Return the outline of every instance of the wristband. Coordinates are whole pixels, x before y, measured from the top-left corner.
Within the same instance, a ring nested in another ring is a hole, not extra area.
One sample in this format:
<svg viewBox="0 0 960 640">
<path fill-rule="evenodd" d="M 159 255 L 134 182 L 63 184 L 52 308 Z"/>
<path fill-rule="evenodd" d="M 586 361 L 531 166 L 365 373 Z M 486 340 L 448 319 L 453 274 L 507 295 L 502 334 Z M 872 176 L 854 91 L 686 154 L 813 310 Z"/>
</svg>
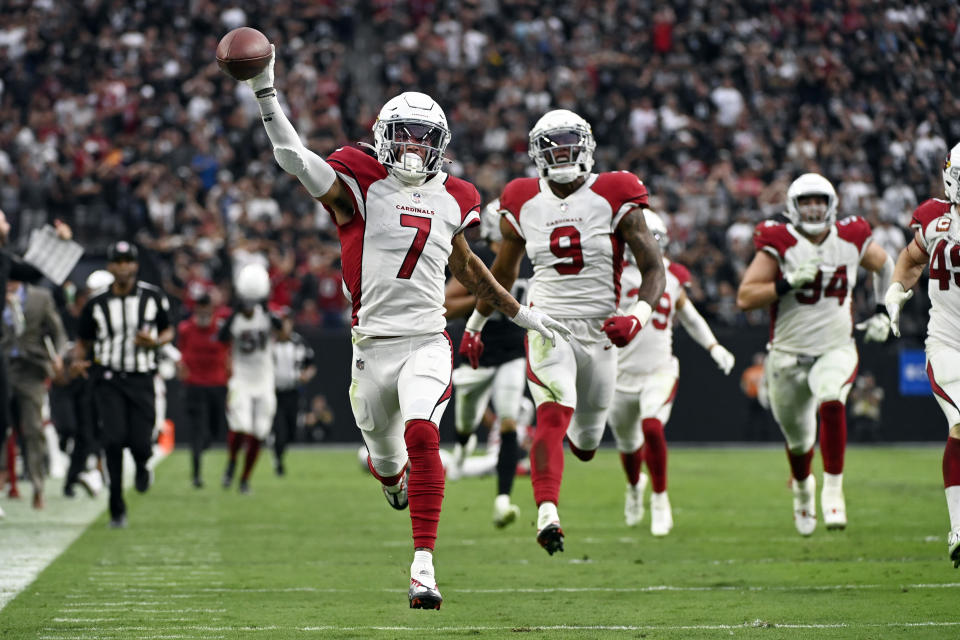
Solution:
<svg viewBox="0 0 960 640">
<path fill-rule="evenodd" d="M 482 315 L 478 310 L 474 309 L 470 317 L 468 318 L 465 329 L 468 331 L 475 333 L 481 333 L 484 326 L 489 319 L 489 316 Z"/>
<path fill-rule="evenodd" d="M 775 286 L 775 290 L 778 297 L 781 297 L 793 289 L 790 284 L 786 279 L 781 279 L 776 282 Z"/>
<path fill-rule="evenodd" d="M 643 300 L 640 300 L 632 306 L 628 313 L 639 320 L 641 326 L 645 326 L 651 315 L 653 310 L 650 304 Z"/>
</svg>

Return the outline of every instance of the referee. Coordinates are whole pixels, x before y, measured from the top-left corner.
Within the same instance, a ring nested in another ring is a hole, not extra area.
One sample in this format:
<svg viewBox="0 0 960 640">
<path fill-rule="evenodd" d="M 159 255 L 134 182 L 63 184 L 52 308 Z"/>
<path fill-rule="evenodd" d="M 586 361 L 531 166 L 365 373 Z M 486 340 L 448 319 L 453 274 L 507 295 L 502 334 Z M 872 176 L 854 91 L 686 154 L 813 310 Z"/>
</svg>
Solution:
<svg viewBox="0 0 960 640">
<path fill-rule="evenodd" d="M 278 476 L 286 475 L 283 458 L 287 444 L 294 439 L 299 411 L 301 387 L 315 375 L 314 353 L 301 336 L 294 332 L 294 319 L 292 311 L 288 307 L 280 314 L 282 319 L 281 328 L 273 344 L 273 356 L 275 365 L 276 411 L 273 422 L 275 462 L 275 471 Z"/>
<path fill-rule="evenodd" d="M 158 287 L 137 280 L 138 254 L 136 247 L 125 241 L 113 243 L 107 250 L 107 269 L 116 278 L 110 287 L 92 296 L 82 310 L 78 325 L 77 351 L 74 366 L 78 374 L 91 377 L 95 404 L 100 421 L 110 483 L 110 527 L 126 528 L 127 520 L 122 485 L 123 448 L 129 448 L 136 464 L 135 487 L 141 494 L 149 488 L 151 479 L 147 464 L 152 452 L 152 434 L 155 423 L 155 400 L 154 377 L 157 367 L 157 348 L 172 341 L 174 331 L 168 316 L 168 301 Z M 88 359 L 92 351 L 92 363 Z"/>
</svg>

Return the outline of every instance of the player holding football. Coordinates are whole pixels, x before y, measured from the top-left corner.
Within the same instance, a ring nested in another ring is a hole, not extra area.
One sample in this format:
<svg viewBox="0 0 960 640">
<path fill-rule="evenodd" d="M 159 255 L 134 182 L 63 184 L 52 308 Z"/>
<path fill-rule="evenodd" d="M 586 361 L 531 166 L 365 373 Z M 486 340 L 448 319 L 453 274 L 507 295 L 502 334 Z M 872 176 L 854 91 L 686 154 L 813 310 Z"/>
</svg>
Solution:
<svg viewBox="0 0 960 640">
<path fill-rule="evenodd" d="M 627 346 L 619 350 L 615 396 L 608 418 L 628 481 L 624 509 L 625 522 L 629 526 L 636 526 L 644 515 L 644 492 L 647 482 L 647 476 L 640 471 L 645 460 L 652 482 L 651 507 L 651 533 L 655 536 L 666 536 L 673 527 L 672 511 L 667 494 L 667 447 L 663 427 L 669 419 L 677 389 L 679 370 L 678 360 L 673 354 L 672 342 L 674 319 L 678 319 L 693 339 L 706 349 L 725 375 L 729 374 L 735 362 L 734 356 L 718 342 L 707 323 L 688 298 L 685 289 L 690 284 L 691 276 L 686 268 L 663 257 L 666 274 L 665 289 L 648 323 Z M 624 266 L 622 281 L 625 293 L 620 308 L 628 308 L 634 304 L 641 280 L 640 270 L 629 259 Z M 666 227 L 659 215 L 649 209 L 644 209 L 646 225 L 658 242 L 661 250 L 665 251 L 669 241 Z"/>
<path fill-rule="evenodd" d="M 847 521 L 842 481 L 846 438 L 845 403 L 857 373 L 858 355 L 852 332 L 851 296 L 860 265 L 874 274 L 874 292 L 886 291 L 893 273 L 894 262 L 871 237 L 872 231 L 865 219 L 855 216 L 836 221 L 838 199 L 832 184 L 820 174 L 810 173 L 798 177 L 788 188 L 786 200 L 787 224 L 771 220 L 760 223 L 754 231 L 755 256 L 745 273 L 737 295 L 737 305 L 745 311 L 770 306 L 771 331 L 766 369 L 769 403 L 784 436 L 791 469 L 795 526 L 801 535 L 810 536 L 816 528 L 816 483 L 811 471 L 818 412 L 820 420 L 820 444 L 824 470 L 821 498 L 824 522 L 828 529 L 844 529 Z M 882 308 L 857 328 L 866 330 L 866 341 L 884 341 L 889 334 L 889 318 Z"/>
<path fill-rule="evenodd" d="M 960 567 L 960 407 L 960 290 L 960 218 L 958 210 L 960 203 L 960 143 L 950 150 L 945 160 L 942 175 L 947 200 L 928 199 L 915 210 L 911 224 L 916 230 L 914 238 L 899 254 L 891 284 L 884 298 L 893 333 L 900 337 L 899 320 L 902 307 L 913 295 L 913 289 L 925 267 L 929 263 L 928 293 L 931 303 L 925 344 L 927 360 L 926 369 L 934 395 L 946 418 L 949 431 L 942 462 L 942 471 L 951 529 L 948 538 L 948 554 L 955 567 Z"/>
<path fill-rule="evenodd" d="M 453 478 L 461 475 L 464 463 L 469 456 L 476 441 L 476 431 L 491 400 L 497 419 L 499 442 L 497 449 L 497 494 L 494 501 L 493 520 L 495 527 L 502 528 L 516 520 L 520 508 L 510 500 L 519 455 L 518 422 L 525 384 L 524 331 L 499 313 L 495 312 L 485 326 L 482 335 L 484 347 L 476 362 L 462 363 L 453 373 L 455 421 L 458 443 L 447 475 Z M 447 284 L 445 305 L 448 319 L 467 316 L 474 308 L 477 299 L 453 277 Z M 499 200 L 494 200 L 485 207 L 481 215 L 480 234 L 495 255 L 501 243 Z M 525 298 L 528 282 L 523 277 L 513 283 L 511 294 L 520 302 Z"/>
<path fill-rule="evenodd" d="M 222 482 L 223 488 L 229 488 L 233 480 L 239 450 L 246 444 L 246 453 L 239 486 L 240 493 L 250 494 L 249 480 L 264 441 L 272 429 L 276 406 L 274 364 L 272 350 L 274 331 L 280 330 L 281 320 L 266 310 L 265 304 L 270 292 L 269 274 L 262 265 L 254 263 L 243 266 L 237 275 L 235 285 L 238 308 L 219 329 L 218 340 L 231 344 L 230 367 L 231 371 L 227 387 L 227 420 L 229 428 L 227 438 L 228 461 Z"/>
<path fill-rule="evenodd" d="M 501 194 L 501 231 L 503 240 L 491 270 L 503 287 L 512 286 L 525 251 L 535 268 L 529 295 L 531 305 L 559 318 L 574 336 L 569 343 L 551 344 L 533 333 L 527 335 L 527 372 L 529 388 L 537 406 L 536 429 L 531 450 L 531 473 L 535 501 L 538 505 L 537 540 L 550 554 L 563 550 L 564 537 L 557 510 L 564 461 L 562 442 L 566 434 L 572 451 L 580 460 L 591 460 L 599 444 L 613 397 L 616 372 L 616 353 L 611 346 L 625 347 L 647 322 L 664 289 L 665 275 L 659 247 L 647 229 L 641 209 L 647 205 L 647 190 L 637 177 L 629 172 L 592 173 L 595 143 L 590 124 L 569 110 L 553 110 L 542 116 L 529 133 L 529 151 L 541 178 L 519 178 L 508 183 Z M 636 303 L 624 315 L 617 312 L 624 244 L 634 253 L 643 277 Z M 469 319 L 459 351 L 474 362 L 482 349 L 480 334 L 493 307 L 482 299 Z"/>
<path fill-rule="evenodd" d="M 352 409 L 370 455 L 370 470 L 380 481 L 391 507 L 410 510 L 415 551 L 408 594 L 410 607 L 436 609 L 443 603 L 435 578 L 432 558 L 444 489 L 444 473 L 439 454 L 438 424 L 451 394 L 452 347 L 445 333 L 444 303 L 445 267 L 480 299 L 526 328 L 539 331 L 547 343 L 567 334 L 567 329 L 539 310 L 523 308 L 495 279 L 469 248 L 461 232 L 478 221 L 480 200 L 476 187 L 441 170 L 451 134 L 442 108 L 426 94 L 407 91 L 384 104 L 374 125 L 372 154 L 355 146 L 338 149 L 325 160 L 305 148 L 277 101 L 272 56 L 267 69 L 247 82 L 257 97 L 264 125 L 280 167 L 300 180 L 310 194 L 325 205 L 336 224 L 340 240 L 345 288 L 352 305 L 353 360 L 350 393 Z"/>
</svg>

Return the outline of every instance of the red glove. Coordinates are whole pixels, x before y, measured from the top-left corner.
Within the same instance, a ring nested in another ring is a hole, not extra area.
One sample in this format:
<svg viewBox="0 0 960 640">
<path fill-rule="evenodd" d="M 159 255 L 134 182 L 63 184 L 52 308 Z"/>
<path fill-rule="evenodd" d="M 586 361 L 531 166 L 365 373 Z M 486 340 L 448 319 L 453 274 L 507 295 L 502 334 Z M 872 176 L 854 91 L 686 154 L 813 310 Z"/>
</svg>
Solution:
<svg viewBox="0 0 960 640">
<path fill-rule="evenodd" d="M 466 358 L 470 364 L 472 368 L 477 369 L 479 365 L 479 359 L 483 351 L 484 346 L 482 341 L 480 332 L 464 331 L 459 350 L 460 355 Z"/>
<path fill-rule="evenodd" d="M 602 328 L 612 343 L 618 347 L 624 347 L 634 338 L 643 326 L 637 317 L 631 315 L 629 316 L 612 316 L 605 321 Z"/>
</svg>

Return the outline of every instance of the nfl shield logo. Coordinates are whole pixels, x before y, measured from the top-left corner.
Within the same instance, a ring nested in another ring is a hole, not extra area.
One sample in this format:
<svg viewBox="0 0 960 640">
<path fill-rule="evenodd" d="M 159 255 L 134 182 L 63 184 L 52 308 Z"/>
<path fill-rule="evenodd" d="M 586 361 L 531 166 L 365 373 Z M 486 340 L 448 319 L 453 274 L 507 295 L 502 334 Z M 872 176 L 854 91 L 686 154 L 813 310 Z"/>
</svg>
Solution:
<svg viewBox="0 0 960 640">
<path fill-rule="evenodd" d="M 416 204 L 417 204 L 421 203 L 422 197 L 421 193 L 419 192 L 413 192 L 412 197 L 412 201 Z"/>
<path fill-rule="evenodd" d="M 562 213 L 566 213 L 568 209 L 568 204 L 565 202 L 561 202 L 560 205 L 560 209 Z"/>
<path fill-rule="evenodd" d="M 365 366 L 365 364 L 363 360 L 359 358 L 358 358 L 355 363 L 358 370 L 363 370 Z"/>
</svg>

